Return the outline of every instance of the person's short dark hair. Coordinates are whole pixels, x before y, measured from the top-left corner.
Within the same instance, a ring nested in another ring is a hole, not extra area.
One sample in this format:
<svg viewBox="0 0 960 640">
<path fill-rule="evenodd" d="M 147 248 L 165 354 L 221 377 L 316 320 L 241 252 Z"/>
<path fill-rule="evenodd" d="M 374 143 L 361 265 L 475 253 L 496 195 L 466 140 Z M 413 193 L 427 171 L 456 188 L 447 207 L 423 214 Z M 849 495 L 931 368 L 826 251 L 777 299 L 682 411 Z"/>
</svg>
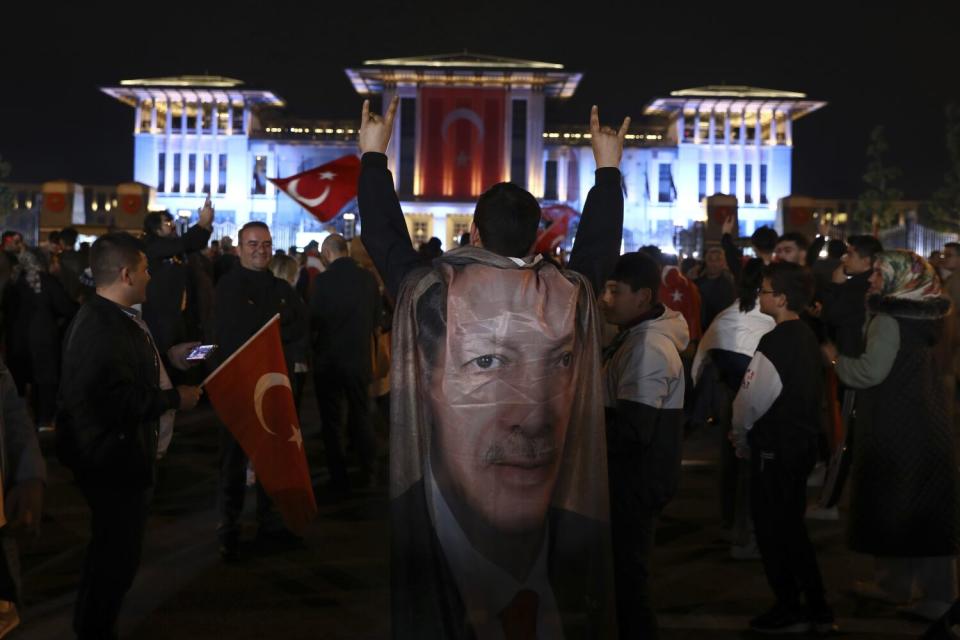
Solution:
<svg viewBox="0 0 960 640">
<path fill-rule="evenodd" d="M 287 249 L 287 254 L 290 256 L 294 256 L 298 253 L 296 245 L 292 245 Z"/>
<path fill-rule="evenodd" d="M 138 266 L 144 246 L 141 241 L 124 232 L 112 232 L 99 237 L 94 243 L 90 250 L 90 265 L 93 278 L 97 286 L 105 286 L 114 283 L 117 279 L 122 268 L 134 269 Z"/>
<path fill-rule="evenodd" d="M 778 238 L 777 243 L 778 244 L 785 241 L 793 242 L 800 250 L 805 250 L 809 248 L 809 240 L 802 233 L 796 232 L 787 232 Z"/>
<path fill-rule="evenodd" d="M 60 232 L 60 239 L 63 244 L 72 248 L 76 243 L 79 236 L 78 231 L 72 227 L 65 227 Z"/>
<path fill-rule="evenodd" d="M 48 243 L 55 245 L 60 243 L 61 237 L 61 232 L 57 231 L 51 231 L 48 235 Z"/>
<path fill-rule="evenodd" d="M 844 241 L 837 239 L 831 239 L 827 244 L 827 254 L 829 258 L 839 258 L 843 256 L 846 251 L 846 244 Z"/>
<path fill-rule="evenodd" d="M 641 251 L 625 254 L 619 258 L 612 273 L 607 279 L 628 284 L 633 292 L 646 288 L 651 290 L 651 300 L 656 301 L 660 284 L 661 272 L 661 267 L 652 257 Z"/>
<path fill-rule="evenodd" d="M 459 246 L 465 246 L 469 245 L 471 241 L 469 232 L 465 232 L 460 235 L 459 241 Z"/>
<path fill-rule="evenodd" d="M 764 225 L 758 228 L 751 234 L 750 239 L 751 245 L 757 252 L 772 253 L 774 250 L 779 237 L 776 231 L 772 228 Z"/>
<path fill-rule="evenodd" d="M 646 255 L 652 259 L 661 267 L 664 265 L 664 258 L 663 253 L 656 245 L 646 245 L 639 248 L 638 252 Z"/>
<path fill-rule="evenodd" d="M 160 212 L 149 212 L 144 218 L 143 229 L 146 234 L 151 235 L 159 235 L 160 228 L 165 220 L 172 221 L 174 216 L 167 211 Z"/>
<path fill-rule="evenodd" d="M 871 235 L 854 235 L 848 237 L 846 241 L 849 246 L 862 258 L 869 258 L 872 262 L 877 255 L 883 251 L 882 243 L 878 239 Z"/>
<path fill-rule="evenodd" d="M 691 257 L 687 257 L 682 260 L 680 265 L 680 269 L 683 275 L 687 276 L 692 269 L 700 264 L 700 262 L 698 259 Z"/>
<path fill-rule="evenodd" d="M 22 239 L 22 235 L 20 232 L 13 230 L 4 231 L 0 240 L 4 245 L 8 239 L 12 237 L 20 236 Z"/>
<path fill-rule="evenodd" d="M 219 240 L 213 240 L 210 242 L 210 246 L 213 247 L 218 247 L 221 245 L 220 244 Z"/>
<path fill-rule="evenodd" d="M 950 248 L 956 253 L 960 256 L 960 242 L 948 242 L 944 244 L 944 249 Z"/>
<path fill-rule="evenodd" d="M 739 308 L 741 312 L 747 313 L 754 309 L 758 296 L 758 292 L 762 285 L 764 269 L 764 263 L 762 259 L 758 258 L 751 258 L 744 265 L 741 271 L 738 286 L 738 292 Z"/>
<path fill-rule="evenodd" d="M 800 313 L 810 305 L 814 296 L 815 284 L 814 278 L 809 269 L 798 264 L 783 262 L 778 262 L 765 266 L 762 277 L 769 279 L 773 292 L 778 295 L 785 295 L 787 300 L 787 308 L 791 311 Z"/>
<path fill-rule="evenodd" d="M 474 219 L 484 248 L 502 256 L 522 258 L 528 255 L 535 241 L 541 218 L 541 209 L 533 195 L 519 186 L 506 182 L 496 184 L 481 195 L 476 204 Z"/>
<path fill-rule="evenodd" d="M 261 221 L 249 221 L 241 227 L 238 233 L 238 244 L 242 244 L 243 240 L 243 235 L 246 230 L 255 228 L 259 228 L 267 231 L 268 232 L 270 231 L 269 226 L 265 223 Z"/>
</svg>

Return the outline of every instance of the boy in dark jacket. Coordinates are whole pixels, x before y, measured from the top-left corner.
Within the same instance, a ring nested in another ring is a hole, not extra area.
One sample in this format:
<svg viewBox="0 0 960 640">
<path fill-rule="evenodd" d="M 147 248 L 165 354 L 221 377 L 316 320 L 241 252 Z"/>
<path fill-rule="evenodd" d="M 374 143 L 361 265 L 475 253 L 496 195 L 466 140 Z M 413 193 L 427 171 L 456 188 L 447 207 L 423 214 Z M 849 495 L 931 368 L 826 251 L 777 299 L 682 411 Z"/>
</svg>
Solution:
<svg viewBox="0 0 960 640">
<path fill-rule="evenodd" d="M 751 502 L 756 536 L 766 575 L 777 601 L 774 608 L 750 621 L 753 631 L 765 633 L 805 633 L 815 624 L 820 631 L 833 628 L 833 613 L 825 602 L 824 589 L 814 549 L 808 536 L 804 519 L 806 504 L 806 480 L 816 460 L 822 393 L 822 370 L 817 339 L 799 314 L 811 303 L 815 282 L 808 269 L 796 264 L 782 262 L 766 266 L 759 296 L 760 310 L 775 319 L 776 327 L 762 338 L 734 402 L 732 439 L 739 457 L 751 459 Z M 806 609 L 799 607 L 800 593 L 805 595 Z"/>
</svg>

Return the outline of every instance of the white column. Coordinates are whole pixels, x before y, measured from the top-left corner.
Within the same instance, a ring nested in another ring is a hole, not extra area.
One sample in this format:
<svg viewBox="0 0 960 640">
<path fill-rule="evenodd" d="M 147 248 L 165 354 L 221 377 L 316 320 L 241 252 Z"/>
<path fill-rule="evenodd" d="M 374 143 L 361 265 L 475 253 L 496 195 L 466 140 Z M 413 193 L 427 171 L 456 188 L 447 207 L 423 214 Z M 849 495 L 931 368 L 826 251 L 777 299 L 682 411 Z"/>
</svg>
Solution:
<svg viewBox="0 0 960 640">
<path fill-rule="evenodd" d="M 753 162 L 751 192 L 752 199 L 754 204 L 759 204 L 759 178 L 762 150 L 762 134 L 761 113 L 758 108 L 755 126 L 755 145 Z"/>
<path fill-rule="evenodd" d="M 252 115 L 249 108 L 245 103 L 243 114 L 243 127 L 242 132 L 246 135 L 250 135 L 250 130 Z"/>
<path fill-rule="evenodd" d="M 743 205 L 744 186 L 746 182 L 743 168 L 747 153 L 747 111 L 745 107 L 740 113 L 740 156 L 737 160 L 737 204 Z"/>
<path fill-rule="evenodd" d="M 700 144 L 700 111 L 698 106 L 694 118 L 694 144 Z"/>
<path fill-rule="evenodd" d="M 724 124 L 724 144 L 729 147 L 731 136 L 730 113 L 729 108 L 725 111 Z"/>
<path fill-rule="evenodd" d="M 151 107 L 150 128 L 150 133 L 155 133 L 157 129 L 157 101 L 153 99 Z"/>
<path fill-rule="evenodd" d="M 677 140 L 678 144 L 682 144 L 684 141 L 684 135 L 685 119 L 684 114 L 682 108 L 681 108 L 676 121 Z"/>
<path fill-rule="evenodd" d="M 165 118 L 165 133 L 169 136 L 172 131 L 172 101 L 168 100 L 166 104 L 167 108 Z"/>
<path fill-rule="evenodd" d="M 712 108 L 709 114 L 708 142 L 712 145 L 717 141 L 715 136 L 716 132 L 715 114 Z"/>
<path fill-rule="evenodd" d="M 135 109 L 135 120 L 134 133 L 136 134 L 141 132 L 141 126 L 140 128 L 141 119 L 142 105 L 142 101 L 138 99 Z"/>
<path fill-rule="evenodd" d="M 220 103 L 215 101 L 211 105 L 211 115 L 212 119 L 211 128 L 211 135 L 215 137 L 218 135 L 219 129 L 219 115 Z"/>
<path fill-rule="evenodd" d="M 777 113 L 775 110 L 771 112 L 771 120 L 769 134 L 768 139 L 770 145 L 777 145 Z"/>
<path fill-rule="evenodd" d="M 233 106 L 232 102 L 228 102 L 226 108 L 227 117 L 226 122 L 226 131 L 228 135 L 233 134 L 233 129 L 234 125 L 233 120 Z"/>
</svg>

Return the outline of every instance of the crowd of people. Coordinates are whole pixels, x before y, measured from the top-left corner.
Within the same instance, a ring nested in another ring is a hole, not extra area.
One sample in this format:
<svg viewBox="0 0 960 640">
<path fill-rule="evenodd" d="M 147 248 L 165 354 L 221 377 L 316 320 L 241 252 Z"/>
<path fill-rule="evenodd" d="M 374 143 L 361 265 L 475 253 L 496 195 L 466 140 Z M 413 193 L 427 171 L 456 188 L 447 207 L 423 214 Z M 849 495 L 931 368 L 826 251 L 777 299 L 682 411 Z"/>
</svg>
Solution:
<svg viewBox="0 0 960 640">
<path fill-rule="evenodd" d="M 415 249 L 408 234 L 385 155 L 397 106 L 395 99 L 381 117 L 364 104 L 359 139 L 362 156 L 357 198 L 364 236 L 350 241 L 335 233 L 302 249 L 274 249 L 268 225 L 250 221 L 231 239 L 211 240 L 217 214 L 208 199 L 193 226 L 179 233 L 169 212 L 147 214 L 142 236 L 113 232 L 77 249 L 77 230 L 67 227 L 33 248 L 16 232 L 4 232 L 0 265 L 4 366 L 0 366 L 0 480 L 5 500 L 0 536 L 37 528 L 46 473 L 37 433 L 54 432 L 58 459 L 71 470 L 92 514 L 91 537 L 80 581 L 73 628 L 79 638 L 114 638 L 121 603 L 136 574 L 159 461 L 170 445 L 177 412 L 193 409 L 202 399 L 202 380 L 278 314 L 288 381 L 298 411 L 310 378 L 319 410 L 324 458 L 307 463 L 328 469 L 327 491 L 335 497 L 388 485 L 390 498 L 393 633 L 403 638 L 657 637 L 650 564 L 658 517 L 679 489 L 684 435 L 697 428 L 716 430 L 719 456 L 718 518 L 731 532 L 731 557 L 761 560 L 775 603 L 750 621 L 752 630 L 771 633 L 829 631 L 836 625 L 805 518 L 837 517 L 835 471 L 850 460 L 849 548 L 874 557 L 876 573 L 852 586 L 858 596 L 900 605 L 912 615 L 936 621 L 957 601 L 956 561 L 960 532 L 953 412 L 960 361 L 952 302 L 960 293 L 960 244 L 949 243 L 936 263 L 904 250 L 885 250 L 871 234 L 837 239 L 825 223 L 814 238 L 760 227 L 739 247 L 733 218 L 724 223 L 721 243 L 682 263 L 651 246 L 620 256 L 623 216 L 620 161 L 629 118 L 616 130 L 601 126 L 595 106 L 589 123 L 597 170 L 570 255 L 529 255 L 540 223 L 540 206 L 531 194 L 512 183 L 493 185 L 477 202 L 471 232 L 445 254 L 435 238 Z M 286 548 L 303 543 L 280 519 L 238 440 L 221 424 L 217 533 L 224 562 L 241 562 L 241 514 L 249 485 L 255 485 L 258 545 Z M 0 636 L 17 625 L 20 600 L 16 561 L 0 565 Z M 820 505 L 808 508 L 809 482 L 826 484 Z M 187 355 L 201 344 L 217 345 L 209 359 L 198 362 Z M 377 419 L 390 426 L 388 446 L 374 432 Z"/>
</svg>

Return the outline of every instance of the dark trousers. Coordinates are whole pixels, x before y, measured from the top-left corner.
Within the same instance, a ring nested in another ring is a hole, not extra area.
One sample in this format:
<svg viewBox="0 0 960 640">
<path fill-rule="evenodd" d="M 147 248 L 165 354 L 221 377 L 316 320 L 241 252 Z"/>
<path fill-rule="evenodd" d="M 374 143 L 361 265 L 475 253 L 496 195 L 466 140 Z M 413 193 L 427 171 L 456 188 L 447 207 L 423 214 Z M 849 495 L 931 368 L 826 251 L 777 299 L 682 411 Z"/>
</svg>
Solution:
<svg viewBox="0 0 960 640">
<path fill-rule="evenodd" d="M 315 390 L 322 423 L 322 434 L 332 486 L 345 489 L 349 486 L 346 463 L 341 442 L 340 430 L 343 423 L 342 406 L 346 404 L 347 412 L 346 426 L 348 434 L 356 449 L 364 479 L 373 473 L 376 454 L 376 442 L 369 413 L 369 377 L 364 375 L 327 366 L 315 371 Z"/>
<path fill-rule="evenodd" d="M 248 458 L 239 443 L 226 427 L 221 426 L 220 448 L 219 507 L 219 520 L 217 532 L 222 543 L 234 545 L 238 542 L 240 533 L 240 519 L 243 509 L 246 490 L 246 475 Z M 283 530 L 283 524 L 269 497 L 258 480 L 255 485 L 257 497 L 256 512 L 259 529 L 258 533 L 277 533 Z"/>
<path fill-rule="evenodd" d="M 792 452 L 789 461 L 781 459 L 781 453 L 754 448 L 751 454 L 751 502 L 756 538 L 768 582 L 779 604 L 791 608 L 797 608 L 801 592 L 805 595 L 807 606 L 814 611 L 825 608 L 824 589 L 815 550 L 809 538 L 804 518 L 806 506 L 806 482 L 816 457 L 816 444 L 812 443 L 802 455 Z"/>
<path fill-rule="evenodd" d="M 657 637 L 657 627 L 656 618 L 650 602 L 649 576 L 650 559 L 654 543 L 657 515 L 641 502 L 634 483 L 627 477 L 636 467 L 629 458 L 624 460 L 609 460 L 610 483 L 611 531 L 616 599 L 620 637 L 624 639 L 633 638 L 653 639 Z"/>
<path fill-rule="evenodd" d="M 86 486 L 81 484 L 80 488 L 91 510 L 91 538 L 83 565 L 74 616 L 73 626 L 78 638 L 85 640 L 113 639 L 117 637 L 117 622 L 123 598 L 131 586 L 139 567 L 149 507 L 152 497 L 152 489 L 126 489 L 119 483 L 109 486 Z"/>
</svg>

